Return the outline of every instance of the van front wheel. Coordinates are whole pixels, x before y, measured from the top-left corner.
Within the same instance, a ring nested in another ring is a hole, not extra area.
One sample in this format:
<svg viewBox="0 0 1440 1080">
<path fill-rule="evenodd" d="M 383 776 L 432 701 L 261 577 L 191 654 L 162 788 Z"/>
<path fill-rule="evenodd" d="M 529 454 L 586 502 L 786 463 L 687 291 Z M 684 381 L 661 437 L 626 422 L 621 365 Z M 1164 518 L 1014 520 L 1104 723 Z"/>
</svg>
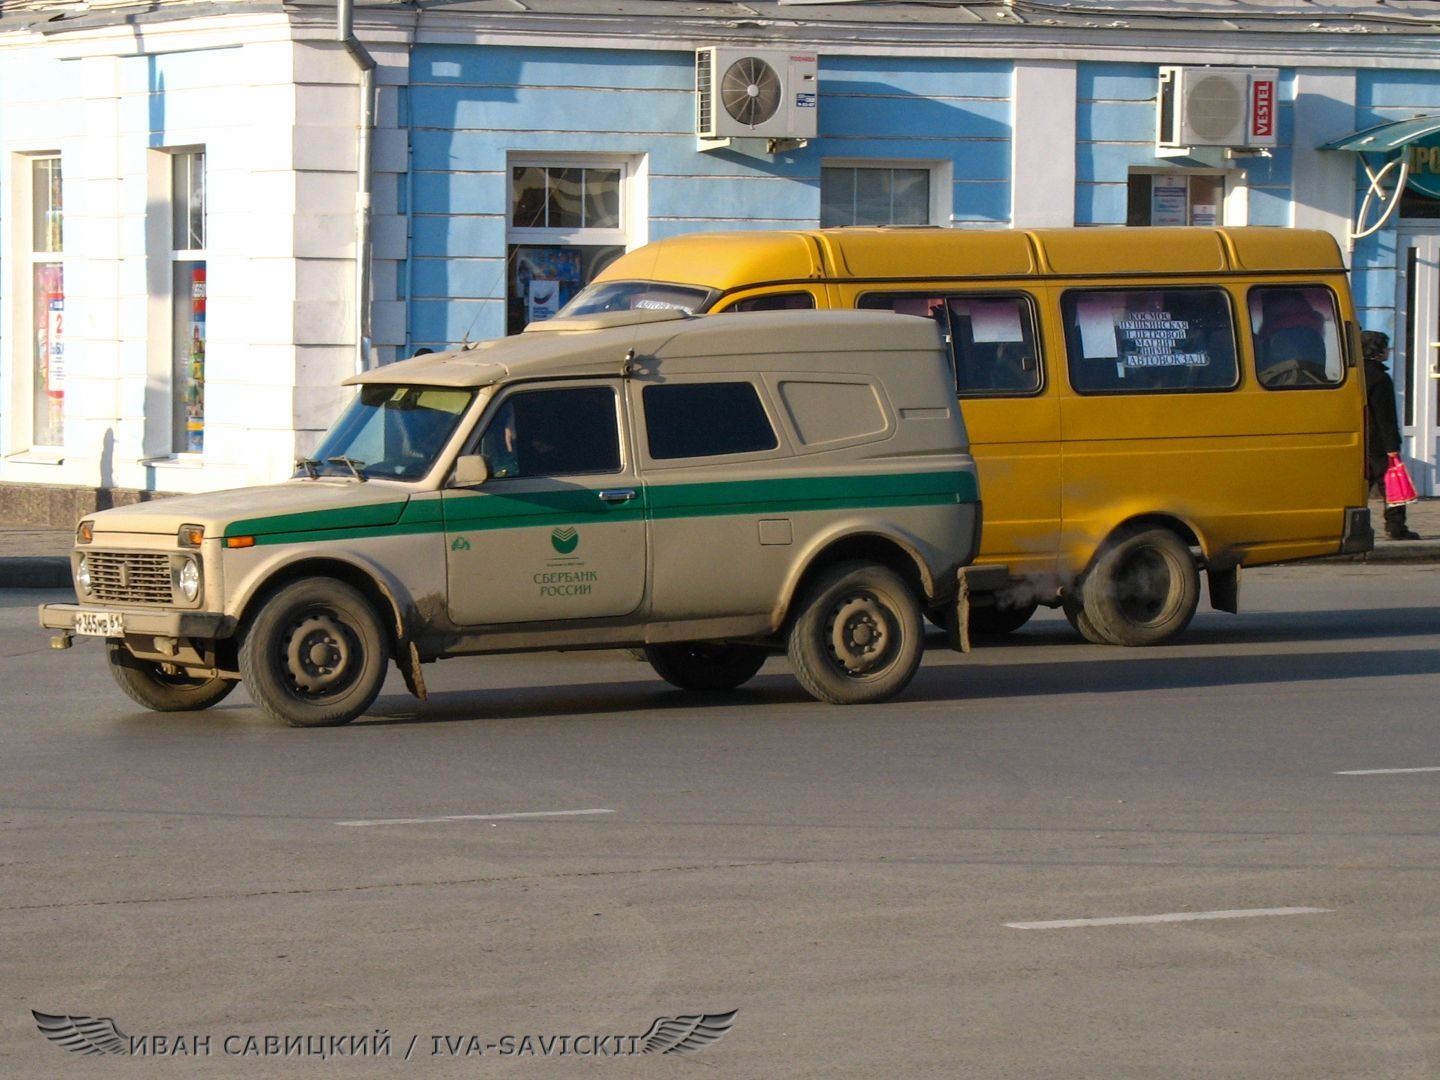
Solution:
<svg viewBox="0 0 1440 1080">
<path fill-rule="evenodd" d="M 814 698 L 836 704 L 878 703 L 896 695 L 910 682 L 921 661 L 923 649 L 923 625 L 920 607 L 914 594 L 899 576 L 884 566 L 848 561 L 834 566 L 819 577 L 803 595 L 788 635 L 788 655 L 798 681 Z"/>
<path fill-rule="evenodd" d="M 293 726 L 308 727 L 346 724 L 364 712 L 378 694 L 385 677 L 389 651 L 387 637 L 371 605 L 357 589 L 333 578 L 302 579 L 281 588 L 265 602 L 246 632 L 240 651 L 240 668 L 250 694 L 266 713 Z"/>
<path fill-rule="evenodd" d="M 644 648 L 644 657 L 663 680 L 680 689 L 692 691 L 726 691 L 734 689 L 748 681 L 760 670 L 769 654 L 768 650 L 760 646 L 703 642 L 651 644 Z"/>
<path fill-rule="evenodd" d="M 1198 568 L 1189 548 L 1174 532 L 1164 528 L 1149 528 L 1121 535 L 1101 552 L 1088 576 L 1083 589 L 1085 614 L 1104 638 L 1123 646 L 1148 646 L 1168 641 L 1185 630 L 1197 609 L 1199 596 Z"/>
</svg>

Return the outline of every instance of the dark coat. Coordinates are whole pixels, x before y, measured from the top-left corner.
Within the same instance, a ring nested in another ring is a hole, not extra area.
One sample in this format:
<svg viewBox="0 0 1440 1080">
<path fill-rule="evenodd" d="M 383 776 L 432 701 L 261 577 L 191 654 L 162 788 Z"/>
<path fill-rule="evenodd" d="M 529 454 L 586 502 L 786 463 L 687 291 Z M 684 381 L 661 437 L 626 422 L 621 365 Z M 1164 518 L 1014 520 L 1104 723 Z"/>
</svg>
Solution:
<svg viewBox="0 0 1440 1080">
<path fill-rule="evenodd" d="M 1367 479 L 1373 483 L 1381 479 L 1387 467 L 1389 453 L 1399 453 L 1401 445 L 1395 401 L 1394 384 L 1383 363 L 1367 360 L 1365 364 L 1367 407 Z"/>
</svg>

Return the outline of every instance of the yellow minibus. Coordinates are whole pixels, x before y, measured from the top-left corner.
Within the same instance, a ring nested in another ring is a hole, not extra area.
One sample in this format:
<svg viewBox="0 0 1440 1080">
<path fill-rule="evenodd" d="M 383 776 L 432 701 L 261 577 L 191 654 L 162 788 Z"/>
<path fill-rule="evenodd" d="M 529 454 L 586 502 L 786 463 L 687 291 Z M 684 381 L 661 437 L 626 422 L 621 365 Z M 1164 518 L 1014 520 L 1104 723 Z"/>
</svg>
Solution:
<svg viewBox="0 0 1440 1080">
<path fill-rule="evenodd" d="M 1339 246 L 1323 231 L 1253 228 L 1107 228 L 973 231 L 936 228 L 859 228 L 680 235 L 643 246 L 614 260 L 561 314 L 575 316 L 619 309 L 676 307 L 693 312 L 740 312 L 794 308 L 871 308 L 933 318 L 944 327 L 981 485 L 984 519 L 978 573 L 973 580 L 969 630 L 1003 634 L 1022 625 L 1040 604 L 1059 607 L 1090 641 L 1126 645 L 1158 644 L 1184 631 L 1196 609 L 1204 569 L 1212 608 L 1235 612 L 1241 567 L 1368 550 L 1373 545 L 1364 472 L 1364 384 L 1354 312 Z"/>
</svg>

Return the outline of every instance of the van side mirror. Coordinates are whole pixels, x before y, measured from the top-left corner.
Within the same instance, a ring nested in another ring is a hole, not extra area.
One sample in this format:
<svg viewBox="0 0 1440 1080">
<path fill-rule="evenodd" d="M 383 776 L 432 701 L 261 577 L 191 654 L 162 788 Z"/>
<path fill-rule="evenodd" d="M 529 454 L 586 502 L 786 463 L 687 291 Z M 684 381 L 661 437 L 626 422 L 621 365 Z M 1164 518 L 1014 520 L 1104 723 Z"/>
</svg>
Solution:
<svg viewBox="0 0 1440 1080">
<path fill-rule="evenodd" d="M 459 487 L 467 487 L 478 486 L 486 482 L 491 474 L 488 465 L 483 455 L 463 455 L 457 458 L 453 475 L 452 486 Z"/>
</svg>

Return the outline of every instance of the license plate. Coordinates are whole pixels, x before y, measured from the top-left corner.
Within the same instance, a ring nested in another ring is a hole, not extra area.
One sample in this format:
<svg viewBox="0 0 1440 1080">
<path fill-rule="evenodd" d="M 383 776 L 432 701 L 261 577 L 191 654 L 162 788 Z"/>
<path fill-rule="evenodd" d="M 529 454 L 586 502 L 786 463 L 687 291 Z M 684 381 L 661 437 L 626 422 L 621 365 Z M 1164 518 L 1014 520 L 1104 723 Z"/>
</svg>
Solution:
<svg viewBox="0 0 1440 1080">
<path fill-rule="evenodd" d="M 124 636 L 124 621 L 123 614 L 118 612 L 76 612 L 73 632 L 83 635 L 111 637 Z"/>
</svg>

